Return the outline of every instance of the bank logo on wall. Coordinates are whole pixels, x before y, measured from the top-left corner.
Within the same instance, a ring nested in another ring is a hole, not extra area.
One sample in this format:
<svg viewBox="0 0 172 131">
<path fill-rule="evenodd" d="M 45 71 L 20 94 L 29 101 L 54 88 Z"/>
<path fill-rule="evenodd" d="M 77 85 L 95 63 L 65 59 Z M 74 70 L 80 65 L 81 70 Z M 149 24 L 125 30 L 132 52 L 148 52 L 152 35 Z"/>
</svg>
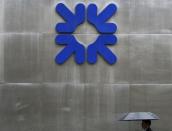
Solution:
<svg viewBox="0 0 172 131">
<path fill-rule="evenodd" d="M 56 28 L 56 32 L 57 30 L 58 34 L 55 39 L 56 44 L 65 46 L 63 50 L 59 52 L 55 58 L 55 62 L 58 64 L 62 64 L 66 62 L 70 57 L 70 56 L 74 55 L 75 61 L 78 64 L 82 64 L 86 61 L 91 64 L 95 64 L 97 62 L 98 56 L 98 55 L 102 57 L 107 63 L 112 64 L 116 63 L 117 62 L 117 58 L 115 54 L 109 49 L 108 49 L 107 45 L 115 45 L 117 42 L 117 37 L 113 34 L 115 33 L 117 29 L 117 25 L 114 23 L 110 23 L 106 22 L 117 12 L 117 6 L 114 4 L 109 4 L 103 11 L 98 14 L 98 10 L 96 5 L 95 4 L 91 4 L 86 8 L 84 4 L 80 4 L 76 5 L 75 9 L 75 13 L 72 13 L 72 12 L 67 6 L 62 3 L 58 3 L 56 7 L 56 11 L 65 21 L 65 23 L 57 23 Z M 86 50 L 85 47 L 79 42 L 77 40 L 73 34 L 76 30 L 79 25 L 83 24 L 86 20 L 87 20 L 89 24 L 93 25 L 95 29 L 99 32 L 99 35 L 95 41 L 95 42 L 89 44 L 89 45 Z"/>
</svg>

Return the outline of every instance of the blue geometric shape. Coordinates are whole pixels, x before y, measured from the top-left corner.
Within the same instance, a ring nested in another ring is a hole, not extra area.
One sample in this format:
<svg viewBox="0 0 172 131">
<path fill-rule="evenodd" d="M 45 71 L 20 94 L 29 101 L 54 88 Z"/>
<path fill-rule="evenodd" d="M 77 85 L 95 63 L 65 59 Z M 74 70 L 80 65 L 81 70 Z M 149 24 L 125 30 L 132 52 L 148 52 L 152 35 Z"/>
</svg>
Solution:
<svg viewBox="0 0 172 131">
<path fill-rule="evenodd" d="M 98 10 L 97 12 L 97 6 L 95 4 L 91 4 L 88 6 L 87 13 L 87 21 L 91 24 L 96 28 L 98 32 L 105 34 L 106 33 L 115 33 L 117 29 L 117 25 L 113 23 L 106 23 L 108 20 L 109 19 L 117 12 L 117 6 L 114 4 L 110 4 L 99 14 L 97 14 Z"/>
<path fill-rule="evenodd" d="M 117 42 L 117 37 L 113 35 L 100 35 L 95 42 L 88 46 L 87 53 L 87 59 L 88 63 L 93 64 L 95 64 L 97 61 L 97 54 L 98 54 L 103 57 L 106 62 L 110 64 L 112 64 L 116 63 L 117 59 L 117 57 L 104 45 L 115 45 Z"/>
<path fill-rule="evenodd" d="M 98 55 L 102 56 L 107 63 L 112 64 L 116 63 L 117 59 L 116 55 L 110 50 L 105 46 L 108 45 L 115 45 L 117 42 L 117 37 L 112 33 L 115 33 L 117 29 L 117 25 L 113 23 L 107 23 L 108 20 L 115 14 L 117 10 L 117 6 L 114 4 L 109 4 L 101 13 L 97 14 L 97 7 L 95 4 L 91 4 L 88 6 L 87 15 L 87 21 L 95 27 L 96 29 L 100 34 L 100 35 L 96 40 L 96 41 L 88 46 L 87 51 L 87 59 L 88 63 L 93 64 L 97 63 L 97 57 Z M 55 42 L 59 45 L 65 45 L 66 47 L 59 53 L 56 56 L 55 60 L 57 64 L 62 64 L 68 60 L 70 56 L 75 55 L 75 62 L 78 64 L 83 64 L 85 61 L 85 49 L 83 45 L 78 42 L 72 34 L 77 28 L 80 24 L 84 23 L 85 19 L 85 6 L 82 4 L 78 4 L 75 8 L 75 14 L 74 14 L 63 4 L 61 3 L 56 6 L 56 11 L 65 21 L 65 23 L 58 23 L 56 26 L 56 31 L 61 34 L 56 36 Z"/>
<path fill-rule="evenodd" d="M 75 62 L 78 64 L 83 64 L 85 61 L 85 49 L 83 45 L 82 45 L 78 42 L 77 41 L 74 36 L 70 35 L 57 35 L 55 40 L 56 44 L 61 45 L 66 45 L 66 46 L 55 58 L 55 62 L 58 64 L 62 64 L 69 59 L 69 58 L 73 53 L 75 56 Z"/>
<path fill-rule="evenodd" d="M 58 4 L 57 4 L 56 8 L 56 12 L 67 22 L 65 23 L 58 23 L 56 26 L 56 31 L 60 33 L 73 33 L 80 24 L 84 23 L 85 19 L 85 6 L 82 4 L 78 4 L 75 8 L 75 14 L 72 13 L 64 4 L 60 3 Z"/>
</svg>

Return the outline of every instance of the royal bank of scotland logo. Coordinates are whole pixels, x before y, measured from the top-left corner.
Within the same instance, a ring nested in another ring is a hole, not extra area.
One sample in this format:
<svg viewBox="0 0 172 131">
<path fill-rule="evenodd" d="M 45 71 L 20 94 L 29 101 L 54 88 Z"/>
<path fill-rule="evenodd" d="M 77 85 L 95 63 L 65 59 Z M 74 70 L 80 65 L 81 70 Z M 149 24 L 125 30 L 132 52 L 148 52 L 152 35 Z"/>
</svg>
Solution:
<svg viewBox="0 0 172 131">
<path fill-rule="evenodd" d="M 116 63 L 117 62 L 117 58 L 115 54 L 109 49 L 108 50 L 107 45 L 115 45 L 117 42 L 117 37 L 113 34 L 115 33 L 117 29 L 117 25 L 114 23 L 110 23 L 106 22 L 117 12 L 117 6 L 114 4 L 109 4 L 102 12 L 98 14 L 98 10 L 96 5 L 94 4 L 90 4 L 87 9 L 86 9 L 84 4 L 80 4 L 76 5 L 75 9 L 75 13 L 72 13 L 72 12 L 67 6 L 62 3 L 58 3 L 56 7 L 56 12 L 64 19 L 65 23 L 57 23 L 56 28 L 56 32 L 58 32 L 58 34 L 55 39 L 56 44 L 65 46 L 63 50 L 57 54 L 55 58 L 55 62 L 58 64 L 62 64 L 66 62 L 70 57 L 70 56 L 74 55 L 75 61 L 78 64 L 82 64 L 86 61 L 91 64 L 96 64 L 98 55 L 102 57 L 107 63 L 112 64 Z M 89 45 L 86 50 L 85 47 L 79 42 L 77 40 L 73 34 L 79 25 L 83 24 L 87 19 L 88 23 L 93 25 L 95 29 L 99 32 L 99 35 L 95 41 L 95 42 L 89 44 Z"/>
</svg>

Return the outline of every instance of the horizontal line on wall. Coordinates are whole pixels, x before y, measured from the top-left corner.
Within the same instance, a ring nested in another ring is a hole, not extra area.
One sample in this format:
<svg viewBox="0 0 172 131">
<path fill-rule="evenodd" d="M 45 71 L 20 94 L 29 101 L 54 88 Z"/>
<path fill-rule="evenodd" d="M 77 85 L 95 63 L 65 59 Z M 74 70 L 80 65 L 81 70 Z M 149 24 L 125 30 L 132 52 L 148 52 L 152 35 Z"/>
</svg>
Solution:
<svg viewBox="0 0 172 131">
<path fill-rule="evenodd" d="M 133 83 L 131 84 L 127 83 L 129 84 L 125 83 L 115 83 L 117 84 L 113 83 L 76 83 L 72 82 L 74 83 L 70 82 L 72 83 L 65 82 L 67 83 L 63 82 L 49 82 L 35 83 L 25 83 L 21 82 L 23 83 L 16 82 L 18 83 L 11 82 L 13 83 L 1 82 L 0 81 L 0 85 L 14 85 L 12 84 L 17 85 L 39 85 L 54 84 L 69 85 L 97 85 L 101 84 L 106 85 L 171 85 L 172 87 L 172 83 L 170 84 L 171 83 L 167 84 L 163 83 L 165 84 L 160 83 L 162 84 L 154 83 L 156 84 L 150 83 L 151 84 L 147 83 L 148 84 L 140 83 Z"/>
<path fill-rule="evenodd" d="M 36 35 L 34 34 L 39 35 L 45 34 L 56 35 L 60 35 L 56 33 L 42 32 L 0 32 L 0 35 L 2 35 L 14 34 L 19 35 L 33 35 L 31 34 Z M 165 34 L 155 34 L 141 33 L 143 34 L 139 33 L 132 33 L 130 34 L 125 33 L 121 34 L 113 34 L 116 35 L 172 35 L 172 34 L 167 34 L 169 33 Z M 93 33 L 87 34 L 75 33 L 71 35 L 101 35 L 99 34 Z"/>
</svg>

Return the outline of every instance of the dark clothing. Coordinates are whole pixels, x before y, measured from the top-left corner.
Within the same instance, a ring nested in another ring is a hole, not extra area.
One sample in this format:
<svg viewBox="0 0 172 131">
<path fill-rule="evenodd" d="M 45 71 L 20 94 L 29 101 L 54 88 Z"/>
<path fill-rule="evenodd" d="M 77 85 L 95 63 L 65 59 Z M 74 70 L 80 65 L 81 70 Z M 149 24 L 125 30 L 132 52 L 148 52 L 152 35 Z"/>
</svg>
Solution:
<svg viewBox="0 0 172 131">
<path fill-rule="evenodd" d="M 146 129 L 146 131 L 153 131 L 151 130 L 153 129 L 150 128 Z"/>
</svg>

